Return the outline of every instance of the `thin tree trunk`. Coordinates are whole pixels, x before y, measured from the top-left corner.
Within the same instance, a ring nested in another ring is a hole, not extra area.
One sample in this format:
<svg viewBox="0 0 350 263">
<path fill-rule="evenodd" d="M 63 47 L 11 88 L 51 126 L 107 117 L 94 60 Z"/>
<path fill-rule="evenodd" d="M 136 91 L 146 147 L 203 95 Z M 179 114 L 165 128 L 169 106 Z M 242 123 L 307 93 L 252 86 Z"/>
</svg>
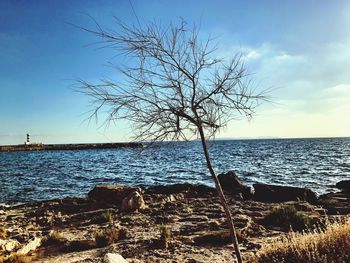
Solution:
<svg viewBox="0 0 350 263">
<path fill-rule="evenodd" d="M 225 212 L 228 225 L 230 229 L 230 234 L 238 263 L 243 263 L 242 258 L 239 247 L 236 233 L 232 218 L 231 212 L 230 211 L 225 197 L 222 188 L 213 168 L 211 162 L 205 137 L 202 126 L 198 127 L 202 144 L 207 164 L 207 166 L 214 181 L 217 192 L 220 198 L 220 200 Z"/>
</svg>

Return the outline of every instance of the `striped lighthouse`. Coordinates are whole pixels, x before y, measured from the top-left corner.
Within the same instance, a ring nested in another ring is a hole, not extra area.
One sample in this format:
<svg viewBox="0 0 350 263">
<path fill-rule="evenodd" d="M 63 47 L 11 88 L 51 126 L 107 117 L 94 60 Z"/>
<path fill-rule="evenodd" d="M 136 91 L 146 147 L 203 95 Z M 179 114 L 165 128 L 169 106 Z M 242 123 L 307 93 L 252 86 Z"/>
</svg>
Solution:
<svg viewBox="0 0 350 263">
<path fill-rule="evenodd" d="M 28 132 L 26 135 L 26 144 L 30 144 L 30 135 Z"/>
</svg>

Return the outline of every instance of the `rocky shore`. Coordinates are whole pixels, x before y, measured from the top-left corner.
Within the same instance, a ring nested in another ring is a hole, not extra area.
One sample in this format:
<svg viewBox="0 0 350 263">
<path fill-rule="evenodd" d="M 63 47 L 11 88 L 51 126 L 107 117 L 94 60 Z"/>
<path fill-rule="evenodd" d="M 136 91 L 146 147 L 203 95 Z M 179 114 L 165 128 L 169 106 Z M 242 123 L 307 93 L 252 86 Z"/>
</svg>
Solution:
<svg viewBox="0 0 350 263">
<path fill-rule="evenodd" d="M 100 185 L 95 187 L 86 198 L 70 198 L 31 203 L 12 207 L 0 207 L 0 261 L 17 262 L 72 262 L 228 262 L 235 262 L 223 211 L 214 189 L 203 185 L 178 184 L 169 186 L 158 186 L 147 188 L 133 188 L 122 186 Z M 240 245 L 244 258 L 256 252 L 265 244 L 269 243 L 290 231 L 290 224 L 277 224 L 267 220 L 269 214 L 278 206 L 292 206 L 315 223 L 320 224 L 335 217 L 346 216 L 350 211 L 350 192 L 347 183 L 342 184 L 342 192 L 332 193 L 318 197 L 309 189 L 291 187 L 256 184 L 253 189 L 244 186 L 232 172 L 219 176 L 236 223 Z"/>
</svg>

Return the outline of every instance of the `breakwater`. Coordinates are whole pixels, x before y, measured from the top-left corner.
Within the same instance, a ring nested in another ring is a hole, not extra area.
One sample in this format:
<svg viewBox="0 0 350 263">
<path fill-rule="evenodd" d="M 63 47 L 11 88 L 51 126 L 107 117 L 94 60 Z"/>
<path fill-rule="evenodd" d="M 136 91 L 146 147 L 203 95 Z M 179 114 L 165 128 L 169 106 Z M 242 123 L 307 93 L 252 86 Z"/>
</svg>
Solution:
<svg viewBox="0 0 350 263">
<path fill-rule="evenodd" d="M 125 148 L 142 148 L 144 144 L 138 143 L 134 143 L 128 142 L 130 143 L 94 143 L 72 144 L 30 144 L 14 145 L 10 145 L 0 146 L 0 152 L 23 151 L 37 151 L 58 150 L 77 150 L 98 149 L 102 149 Z"/>
</svg>

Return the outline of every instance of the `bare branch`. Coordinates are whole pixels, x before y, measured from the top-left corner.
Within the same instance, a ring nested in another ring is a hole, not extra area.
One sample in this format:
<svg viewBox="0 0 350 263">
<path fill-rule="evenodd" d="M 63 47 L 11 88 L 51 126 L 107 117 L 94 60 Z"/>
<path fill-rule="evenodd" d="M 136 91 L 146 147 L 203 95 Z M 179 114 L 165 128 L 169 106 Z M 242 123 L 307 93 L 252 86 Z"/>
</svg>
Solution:
<svg viewBox="0 0 350 263">
<path fill-rule="evenodd" d="M 107 121 L 125 119 L 135 123 L 135 138 L 141 140 L 154 140 L 185 139 L 191 136 L 200 124 L 209 137 L 213 136 L 232 119 L 238 116 L 244 116 L 251 118 L 255 109 L 262 100 L 267 100 L 265 93 L 254 93 L 247 73 L 244 67 L 242 54 L 238 53 L 227 63 L 221 59 L 213 57 L 216 46 L 212 47 L 212 38 L 201 43 L 196 28 L 188 29 L 186 23 L 182 20 L 178 25 L 174 25 L 164 28 L 154 23 L 142 27 L 129 26 L 116 19 L 119 30 L 111 31 L 103 30 L 94 19 L 95 30 L 83 29 L 100 37 L 105 47 L 112 48 L 133 59 L 133 66 L 125 66 L 117 69 L 123 74 L 126 81 L 124 83 L 105 80 L 98 84 L 94 84 L 79 80 L 82 92 L 93 98 L 95 107 L 91 117 L 96 115 L 104 108 L 110 109 Z"/>
</svg>

